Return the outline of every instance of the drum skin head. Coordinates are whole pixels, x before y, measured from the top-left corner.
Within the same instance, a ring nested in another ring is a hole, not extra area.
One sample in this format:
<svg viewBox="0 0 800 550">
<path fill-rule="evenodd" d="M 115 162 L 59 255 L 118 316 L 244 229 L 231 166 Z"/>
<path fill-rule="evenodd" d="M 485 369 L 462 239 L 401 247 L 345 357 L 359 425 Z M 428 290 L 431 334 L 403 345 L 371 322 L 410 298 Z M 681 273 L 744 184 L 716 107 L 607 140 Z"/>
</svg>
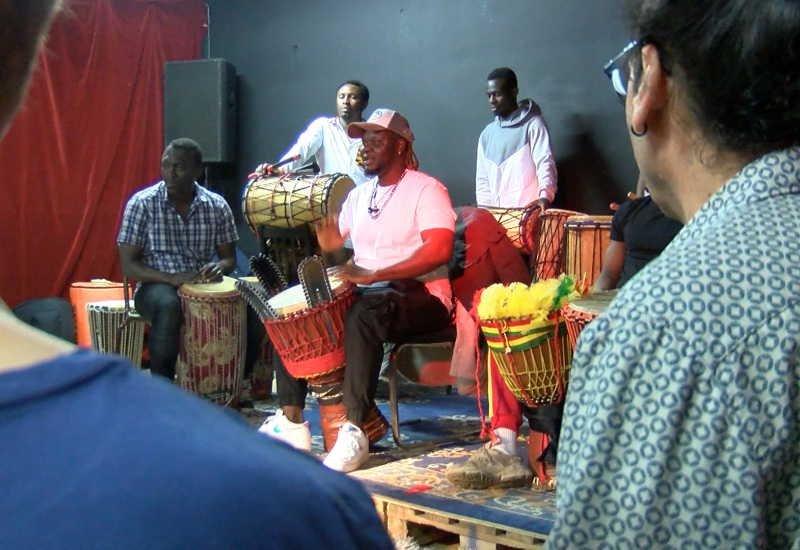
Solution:
<svg viewBox="0 0 800 550">
<path fill-rule="evenodd" d="M 574 310 L 582 313 L 591 314 L 598 316 L 606 309 L 617 294 L 617 290 L 608 290 L 610 291 L 597 292 L 583 296 L 573 301 L 569 302 L 569 307 Z"/>
<path fill-rule="evenodd" d="M 332 177 L 336 178 L 329 187 L 326 204 L 326 213 L 334 215 L 338 217 L 342 205 L 349 193 L 355 186 L 354 182 L 349 176 L 342 174 L 335 174 Z"/>
<path fill-rule="evenodd" d="M 191 284 L 187 283 L 180 286 L 178 290 L 179 294 L 201 297 L 205 296 L 226 297 L 231 295 L 238 296 L 238 292 L 235 286 L 236 279 L 227 276 L 223 276 L 223 281 L 216 283 L 201 283 Z"/>
<path fill-rule="evenodd" d="M 278 316 L 283 317 L 308 309 L 308 304 L 305 297 L 304 291 L 302 286 L 298 284 L 287 289 L 273 297 L 269 301 L 270 306 L 274 309 Z M 347 282 L 340 277 L 331 274 L 329 269 L 329 280 L 334 298 L 348 288 Z"/>
</svg>

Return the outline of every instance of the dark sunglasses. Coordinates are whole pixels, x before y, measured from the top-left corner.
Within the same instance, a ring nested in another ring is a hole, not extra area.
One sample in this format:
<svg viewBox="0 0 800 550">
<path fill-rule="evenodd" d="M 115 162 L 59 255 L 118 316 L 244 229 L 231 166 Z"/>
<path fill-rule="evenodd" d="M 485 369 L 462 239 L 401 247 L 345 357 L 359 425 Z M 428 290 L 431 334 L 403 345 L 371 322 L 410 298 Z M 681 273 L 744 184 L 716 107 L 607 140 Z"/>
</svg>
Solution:
<svg viewBox="0 0 800 550">
<path fill-rule="evenodd" d="M 612 85 L 619 101 L 624 105 L 627 94 L 627 88 L 631 75 L 631 68 L 632 56 L 637 50 L 640 45 L 640 41 L 634 40 L 627 45 L 624 49 L 607 63 L 603 69 L 606 75 L 611 79 Z"/>
</svg>

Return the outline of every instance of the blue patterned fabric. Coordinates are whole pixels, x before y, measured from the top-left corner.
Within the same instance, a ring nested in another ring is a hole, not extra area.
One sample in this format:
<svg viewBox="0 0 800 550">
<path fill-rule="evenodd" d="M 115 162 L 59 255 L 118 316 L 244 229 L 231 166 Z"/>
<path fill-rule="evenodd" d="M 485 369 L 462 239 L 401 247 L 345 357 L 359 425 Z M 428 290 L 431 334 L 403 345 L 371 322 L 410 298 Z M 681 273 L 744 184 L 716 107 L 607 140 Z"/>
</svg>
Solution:
<svg viewBox="0 0 800 550">
<path fill-rule="evenodd" d="M 196 194 L 189 211 L 186 221 L 182 220 L 177 210 L 168 200 L 166 185 L 162 181 L 133 195 L 126 206 L 117 242 L 134 245 L 143 249 L 142 261 L 151 268 L 164 273 L 175 273 L 198 270 L 210 261 L 216 253 L 216 246 L 237 241 L 238 237 L 232 212 L 223 197 L 195 184 Z"/>
<path fill-rule="evenodd" d="M 800 334 L 800 148 L 790 148 L 755 160 L 712 196 L 659 257 L 629 281 L 606 312 L 584 330 L 578 342 L 565 409 L 558 468 L 557 515 L 547 548 L 784 548 L 800 546 L 800 372 L 798 350 Z"/>
</svg>

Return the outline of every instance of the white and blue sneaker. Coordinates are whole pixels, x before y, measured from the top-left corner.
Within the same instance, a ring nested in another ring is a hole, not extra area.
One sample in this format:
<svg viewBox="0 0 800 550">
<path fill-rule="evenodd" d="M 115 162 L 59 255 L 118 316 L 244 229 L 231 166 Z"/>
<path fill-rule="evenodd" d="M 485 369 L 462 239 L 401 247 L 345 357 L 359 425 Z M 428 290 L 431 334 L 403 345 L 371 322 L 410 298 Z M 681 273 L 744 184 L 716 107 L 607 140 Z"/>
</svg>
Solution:
<svg viewBox="0 0 800 550">
<path fill-rule="evenodd" d="M 297 449 L 310 452 L 311 448 L 311 435 L 308 420 L 300 424 L 291 422 L 284 414 L 282 410 L 278 409 L 277 413 L 273 416 L 268 417 L 258 430 L 261 433 L 282 441 L 286 442 Z"/>
<path fill-rule="evenodd" d="M 369 459 L 369 442 L 364 432 L 352 423 L 346 422 L 340 427 L 335 444 L 323 462 L 324 465 L 333 470 L 347 473 L 355 470 L 367 463 Z"/>
</svg>

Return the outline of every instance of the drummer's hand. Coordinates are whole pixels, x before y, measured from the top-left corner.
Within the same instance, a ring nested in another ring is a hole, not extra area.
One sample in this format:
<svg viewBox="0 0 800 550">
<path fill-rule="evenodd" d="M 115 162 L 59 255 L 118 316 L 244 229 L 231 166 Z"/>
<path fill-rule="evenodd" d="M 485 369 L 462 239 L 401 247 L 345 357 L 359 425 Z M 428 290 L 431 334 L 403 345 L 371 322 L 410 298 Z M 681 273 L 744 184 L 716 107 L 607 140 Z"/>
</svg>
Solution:
<svg viewBox="0 0 800 550">
<path fill-rule="evenodd" d="M 268 176 L 274 174 L 278 175 L 282 175 L 286 172 L 280 167 L 273 169 L 271 164 L 267 163 L 263 163 L 258 166 L 255 171 L 256 177 L 261 177 Z"/>
<path fill-rule="evenodd" d="M 217 282 L 222 281 L 223 273 L 219 266 L 217 262 L 212 262 L 205 265 L 199 270 L 198 274 L 201 282 L 206 283 L 213 282 Z"/>
<path fill-rule="evenodd" d="M 549 208 L 551 203 L 547 198 L 541 197 L 538 202 L 540 207 L 540 209 L 542 212 L 548 209 Z"/>
<path fill-rule="evenodd" d="M 168 275 L 168 283 L 172 286 L 177 288 L 183 284 L 188 283 L 193 283 L 200 282 L 198 277 L 198 273 L 193 271 L 186 271 L 188 272 L 183 272 L 171 274 Z"/>
<path fill-rule="evenodd" d="M 344 267 L 343 279 L 355 284 L 368 285 L 378 281 L 376 274 L 376 270 L 372 270 L 361 267 L 355 264 L 348 263 Z"/>
<path fill-rule="evenodd" d="M 328 253 L 335 252 L 343 248 L 344 244 L 344 239 L 340 233 L 337 216 L 332 215 L 328 215 L 320 221 L 316 223 L 316 233 L 318 242 L 322 251 Z"/>
</svg>

